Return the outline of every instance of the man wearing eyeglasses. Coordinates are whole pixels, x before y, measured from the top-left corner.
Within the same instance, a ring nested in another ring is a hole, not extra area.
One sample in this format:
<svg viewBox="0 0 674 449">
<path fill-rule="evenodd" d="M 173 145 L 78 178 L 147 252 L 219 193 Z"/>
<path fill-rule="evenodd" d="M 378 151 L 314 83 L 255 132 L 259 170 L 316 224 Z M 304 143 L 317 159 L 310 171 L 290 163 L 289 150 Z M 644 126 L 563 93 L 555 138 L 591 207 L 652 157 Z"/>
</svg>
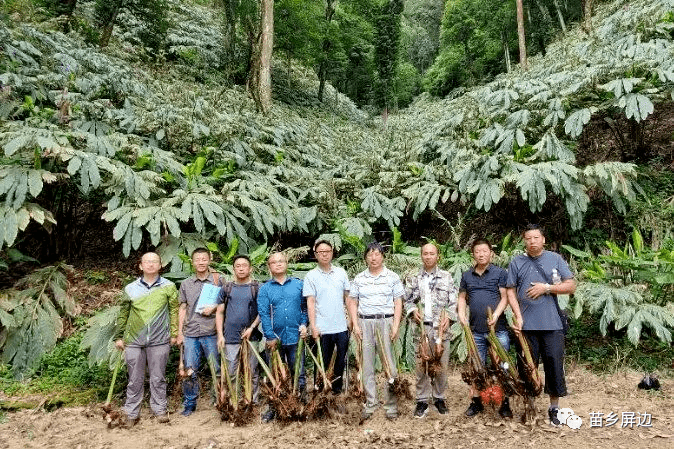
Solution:
<svg viewBox="0 0 674 449">
<path fill-rule="evenodd" d="M 345 364 L 349 341 L 349 336 L 344 305 L 349 292 L 349 281 L 345 270 L 332 264 L 333 254 L 333 245 L 326 240 L 318 240 L 315 244 L 313 249 L 317 260 L 318 266 L 307 273 L 304 279 L 303 294 L 307 299 L 307 307 L 311 336 L 321 344 L 323 361 L 326 370 L 336 350 L 334 370 L 334 377 L 331 385 L 333 394 L 340 394 L 342 390 Z"/>
</svg>

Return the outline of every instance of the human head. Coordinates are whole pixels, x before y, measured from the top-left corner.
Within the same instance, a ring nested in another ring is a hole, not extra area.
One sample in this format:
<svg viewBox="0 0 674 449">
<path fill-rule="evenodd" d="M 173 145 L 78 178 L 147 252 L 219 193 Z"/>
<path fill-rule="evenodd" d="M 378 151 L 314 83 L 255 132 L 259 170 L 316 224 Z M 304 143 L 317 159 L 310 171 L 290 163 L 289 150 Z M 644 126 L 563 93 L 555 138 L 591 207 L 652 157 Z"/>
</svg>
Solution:
<svg viewBox="0 0 674 449">
<path fill-rule="evenodd" d="M 247 255 L 240 255 L 235 256 L 232 261 L 233 270 L 237 281 L 246 281 L 250 276 L 252 269 L 252 265 L 250 259 Z"/>
<path fill-rule="evenodd" d="M 286 254 L 282 252 L 273 252 L 269 257 L 267 262 L 270 272 L 273 277 L 282 276 L 287 273 L 287 269 L 288 263 Z"/>
<path fill-rule="evenodd" d="M 333 247 L 331 243 L 326 240 L 322 239 L 316 241 L 313 247 L 314 252 L 317 259 L 320 265 L 329 265 L 332 260 L 333 256 Z"/>
<path fill-rule="evenodd" d="M 437 266 L 439 259 L 439 251 L 437 245 L 433 243 L 427 243 L 422 246 L 420 251 L 421 255 L 422 262 L 425 270 L 430 272 Z"/>
<path fill-rule="evenodd" d="M 531 256 L 537 256 L 541 254 L 543 250 L 545 243 L 545 237 L 543 228 L 539 225 L 535 224 L 530 224 L 526 226 L 524 231 L 523 236 L 527 253 Z"/>
<path fill-rule="evenodd" d="M 206 248 L 200 247 L 192 251 L 191 258 L 193 266 L 197 274 L 203 274 L 209 271 L 208 270 L 211 259 L 210 251 Z"/>
<path fill-rule="evenodd" d="M 146 252 L 141 258 L 139 265 L 140 269 L 144 275 L 150 277 L 157 276 L 161 267 L 161 258 L 157 253 L 153 252 Z"/>
<path fill-rule="evenodd" d="M 384 250 L 382 245 L 378 242 L 371 242 L 367 247 L 364 252 L 364 257 L 370 271 L 377 271 L 382 268 L 384 257 Z"/>
<path fill-rule="evenodd" d="M 487 239 L 483 238 L 478 238 L 472 243 L 471 248 L 471 253 L 474 261 L 477 265 L 484 266 L 491 262 L 492 254 L 492 245 Z"/>
</svg>

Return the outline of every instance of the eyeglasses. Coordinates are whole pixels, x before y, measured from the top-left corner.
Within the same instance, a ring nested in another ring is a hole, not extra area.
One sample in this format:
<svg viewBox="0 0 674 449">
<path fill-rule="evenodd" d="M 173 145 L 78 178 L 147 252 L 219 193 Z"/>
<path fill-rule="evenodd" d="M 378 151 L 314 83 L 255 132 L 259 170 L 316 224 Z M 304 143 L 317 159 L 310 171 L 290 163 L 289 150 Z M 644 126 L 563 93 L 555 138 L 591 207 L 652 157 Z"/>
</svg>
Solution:
<svg viewBox="0 0 674 449">
<path fill-rule="evenodd" d="M 322 250 L 318 251 L 315 251 L 316 254 L 329 254 L 333 252 L 332 250 Z"/>
</svg>

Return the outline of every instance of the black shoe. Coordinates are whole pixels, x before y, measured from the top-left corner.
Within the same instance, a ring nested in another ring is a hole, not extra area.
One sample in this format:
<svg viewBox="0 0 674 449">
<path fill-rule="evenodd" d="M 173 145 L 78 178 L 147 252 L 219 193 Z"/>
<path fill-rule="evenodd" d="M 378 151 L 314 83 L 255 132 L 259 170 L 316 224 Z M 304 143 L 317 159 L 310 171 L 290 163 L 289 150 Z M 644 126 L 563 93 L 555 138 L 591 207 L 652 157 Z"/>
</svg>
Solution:
<svg viewBox="0 0 674 449">
<path fill-rule="evenodd" d="M 426 416 L 428 411 L 428 403 L 426 402 L 418 401 L 416 405 L 416 408 L 414 413 L 414 417 L 417 418 L 422 418 Z"/>
<path fill-rule="evenodd" d="M 185 407 L 181 414 L 182 415 L 186 417 L 190 416 L 195 410 L 195 408 L 191 408 Z"/>
<path fill-rule="evenodd" d="M 551 407 L 553 408 L 549 408 L 548 413 L 550 425 L 554 426 L 555 427 L 560 427 L 561 423 L 558 418 L 557 414 L 559 409 L 556 407 Z"/>
<path fill-rule="evenodd" d="M 512 418 L 513 416 L 509 403 L 509 399 L 507 396 L 503 401 L 498 411 L 499 415 L 503 418 Z"/>
<path fill-rule="evenodd" d="M 480 397 L 474 397 L 471 403 L 468 408 L 465 412 L 465 416 L 471 417 L 474 416 L 484 410 L 484 408 Z"/>
<path fill-rule="evenodd" d="M 272 409 L 271 409 L 264 413 L 264 414 L 262 417 L 262 422 L 264 423 L 268 423 L 274 420 L 275 418 L 275 411 Z"/>
<path fill-rule="evenodd" d="M 443 415 L 448 413 L 448 410 L 446 406 L 445 401 L 441 399 L 437 399 L 434 404 L 438 412 L 438 413 Z"/>
</svg>

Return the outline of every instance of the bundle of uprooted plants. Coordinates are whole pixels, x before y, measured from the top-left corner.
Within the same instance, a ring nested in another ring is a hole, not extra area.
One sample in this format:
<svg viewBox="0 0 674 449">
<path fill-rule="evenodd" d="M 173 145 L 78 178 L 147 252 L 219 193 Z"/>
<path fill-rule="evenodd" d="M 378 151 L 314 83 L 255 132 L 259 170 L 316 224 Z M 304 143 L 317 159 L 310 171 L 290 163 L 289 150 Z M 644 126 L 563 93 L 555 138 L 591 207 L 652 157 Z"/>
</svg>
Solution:
<svg viewBox="0 0 674 449">
<path fill-rule="evenodd" d="M 319 338 L 316 342 L 317 355 L 315 355 L 311 349 L 307 351 L 314 363 L 314 368 L 316 372 L 316 382 L 310 399 L 307 404 L 306 411 L 307 418 L 312 419 L 319 419 L 330 418 L 333 412 L 337 407 L 338 401 L 344 400 L 332 394 L 332 379 L 334 371 L 334 366 L 336 358 L 336 351 L 334 351 L 328 367 L 324 367 L 322 349 Z"/>
<path fill-rule="evenodd" d="M 300 339 L 298 345 L 297 351 L 295 359 L 294 376 L 292 376 L 288 367 L 282 360 L 278 348 L 273 348 L 270 352 L 270 366 L 266 364 L 260 355 L 249 342 L 249 345 L 266 375 L 264 380 L 260 386 L 261 393 L 267 400 L 270 406 L 275 412 L 276 418 L 279 422 L 302 421 L 307 419 L 306 407 L 301 400 L 298 386 L 302 351 L 304 347 L 304 340 Z"/>
<path fill-rule="evenodd" d="M 348 397 L 356 401 L 364 400 L 364 391 L 362 367 L 363 365 L 363 359 L 362 340 L 355 338 L 353 340 L 356 346 L 353 352 L 356 365 L 355 369 L 350 371 L 348 382 L 349 388 L 348 393 Z"/>
<path fill-rule="evenodd" d="M 439 328 L 436 331 L 436 341 L 432 345 L 425 328 L 425 324 L 421 321 L 420 328 L 420 338 L 418 350 L 417 352 L 419 356 L 419 363 L 422 363 L 424 370 L 429 377 L 432 378 L 442 374 L 443 370 L 441 360 L 444 350 L 442 343 L 443 339 L 443 336 Z M 441 323 L 444 317 L 445 311 L 443 310 L 440 321 Z M 421 303 L 419 303 L 419 313 L 422 314 Z"/>
<path fill-rule="evenodd" d="M 103 416 L 108 428 L 112 428 L 124 425 L 123 418 L 124 414 L 114 407 L 111 402 L 118 372 L 120 368 L 123 357 L 123 352 L 120 351 L 119 357 L 115 365 L 111 382 L 105 404 L 102 406 Z"/>
<path fill-rule="evenodd" d="M 249 361 L 251 347 L 245 338 L 240 347 L 238 365 L 233 381 L 228 369 L 228 364 L 225 358 L 224 351 L 220 351 L 220 371 L 221 375 L 218 382 L 215 366 L 215 360 L 209 360 L 209 366 L 216 394 L 216 408 L 220 412 L 221 420 L 230 422 L 237 426 L 243 426 L 252 422 L 255 416 L 255 408 L 253 402 L 253 389 L 252 372 Z"/>
<path fill-rule="evenodd" d="M 485 390 L 490 382 L 490 379 L 479 355 L 479 353 L 472 332 L 468 324 L 464 324 L 462 327 L 467 347 L 467 363 L 464 370 L 461 375 L 464 382 L 475 387 L 479 391 Z"/>
<path fill-rule="evenodd" d="M 408 379 L 401 379 L 400 376 L 393 376 L 393 371 L 388 359 L 384 352 L 384 343 L 380 330 L 376 329 L 377 347 L 382 366 L 387 380 L 387 386 L 390 393 L 395 395 L 399 399 L 412 399 L 411 389 L 411 385 Z"/>
</svg>

